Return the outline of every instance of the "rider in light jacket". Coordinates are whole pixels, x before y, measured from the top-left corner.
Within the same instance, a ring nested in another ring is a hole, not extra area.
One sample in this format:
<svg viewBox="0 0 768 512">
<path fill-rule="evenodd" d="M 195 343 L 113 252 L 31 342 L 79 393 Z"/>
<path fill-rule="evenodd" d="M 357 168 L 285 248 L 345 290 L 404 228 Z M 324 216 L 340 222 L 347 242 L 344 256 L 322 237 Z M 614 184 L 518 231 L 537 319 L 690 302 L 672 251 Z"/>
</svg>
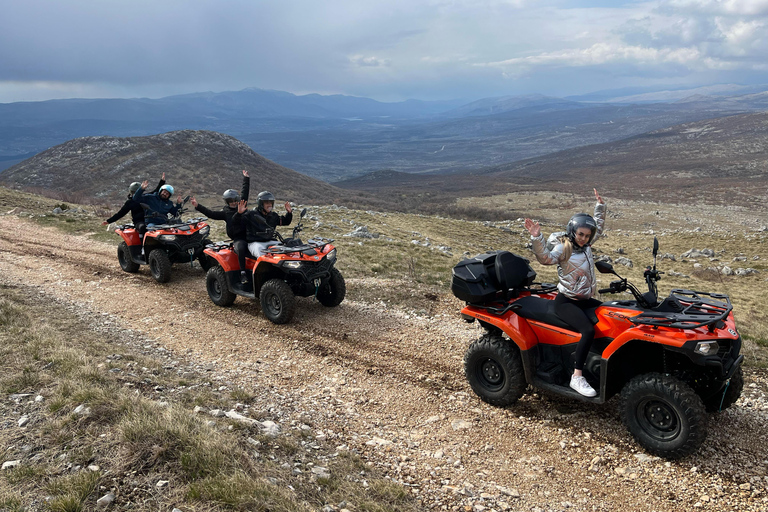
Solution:
<svg viewBox="0 0 768 512">
<path fill-rule="evenodd" d="M 581 336 L 575 351 L 574 372 L 569 386 L 582 395 L 593 398 L 597 393 L 586 380 L 583 375 L 583 367 L 595 334 L 594 326 L 585 311 L 600 305 L 600 301 L 592 298 L 597 289 L 594 259 L 590 246 L 603 232 L 606 208 L 603 200 L 595 189 L 596 203 L 593 217 L 585 213 L 576 214 L 570 219 L 565 236 L 560 239 L 560 243 L 551 248 L 547 246 L 541 233 L 539 223 L 527 218 L 524 225 L 531 235 L 534 254 L 539 262 L 546 265 L 558 264 L 558 294 L 554 300 L 554 312 L 565 322 L 579 332 Z"/>
</svg>

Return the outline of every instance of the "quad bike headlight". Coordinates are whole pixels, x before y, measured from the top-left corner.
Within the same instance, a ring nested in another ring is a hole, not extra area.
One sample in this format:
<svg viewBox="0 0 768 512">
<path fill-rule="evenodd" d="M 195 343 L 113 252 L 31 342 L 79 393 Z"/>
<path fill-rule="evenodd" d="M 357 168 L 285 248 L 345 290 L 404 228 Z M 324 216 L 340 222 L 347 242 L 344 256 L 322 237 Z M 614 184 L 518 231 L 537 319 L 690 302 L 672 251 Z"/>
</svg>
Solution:
<svg viewBox="0 0 768 512">
<path fill-rule="evenodd" d="M 717 354 L 719 347 L 718 342 L 713 340 L 711 341 L 701 342 L 696 345 L 694 352 L 703 355 L 708 356 Z"/>
<path fill-rule="evenodd" d="M 160 240 L 167 241 L 172 241 L 176 240 L 176 235 L 161 235 L 158 237 Z"/>
<path fill-rule="evenodd" d="M 297 269 L 301 267 L 302 266 L 302 262 L 298 261 L 285 261 L 284 260 L 283 265 L 288 268 Z"/>
<path fill-rule="evenodd" d="M 206 226 L 201 229 L 200 230 L 199 232 L 203 237 L 207 235 L 210 231 L 210 226 Z"/>
<path fill-rule="evenodd" d="M 326 256 L 329 261 L 334 261 L 336 258 L 337 253 L 336 248 L 335 248 L 328 252 Z"/>
</svg>

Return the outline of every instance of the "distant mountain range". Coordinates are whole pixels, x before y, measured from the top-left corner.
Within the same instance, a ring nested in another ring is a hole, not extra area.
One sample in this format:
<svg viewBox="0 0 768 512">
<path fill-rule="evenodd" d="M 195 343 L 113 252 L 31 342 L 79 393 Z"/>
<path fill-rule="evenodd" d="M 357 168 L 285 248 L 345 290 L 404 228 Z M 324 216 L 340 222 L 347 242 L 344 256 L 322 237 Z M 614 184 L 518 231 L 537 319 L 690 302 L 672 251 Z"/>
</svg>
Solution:
<svg viewBox="0 0 768 512">
<path fill-rule="evenodd" d="M 440 173 L 472 170 L 514 162 L 573 148 L 609 142 L 684 123 L 768 109 L 768 94 L 754 87 L 724 85 L 685 91 L 654 91 L 628 90 L 598 93 L 590 99 L 556 98 L 538 95 L 496 97 L 469 102 L 460 100 L 431 102 L 414 100 L 392 103 L 339 95 L 325 96 L 314 94 L 299 96 L 284 92 L 253 89 L 232 92 L 191 94 L 155 99 L 80 99 L 0 104 L 0 170 L 11 166 L 43 150 L 72 139 L 87 136 L 135 137 L 188 129 L 226 133 L 248 144 L 258 155 L 329 183 L 383 169 L 415 173 Z"/>
<path fill-rule="evenodd" d="M 762 208 L 768 200 L 768 111 L 709 119 L 662 128 L 617 141 L 574 148 L 542 156 L 466 172 L 456 172 L 441 176 L 381 171 L 335 183 L 340 187 L 392 197 L 406 197 L 410 190 L 424 192 L 421 202 L 433 205 L 435 209 L 457 197 L 487 196 L 522 190 L 554 190 L 587 193 L 594 187 L 608 195 L 691 205 L 720 204 L 725 208 L 733 205 Z M 680 214 L 684 219 L 686 214 L 683 209 Z"/>
</svg>

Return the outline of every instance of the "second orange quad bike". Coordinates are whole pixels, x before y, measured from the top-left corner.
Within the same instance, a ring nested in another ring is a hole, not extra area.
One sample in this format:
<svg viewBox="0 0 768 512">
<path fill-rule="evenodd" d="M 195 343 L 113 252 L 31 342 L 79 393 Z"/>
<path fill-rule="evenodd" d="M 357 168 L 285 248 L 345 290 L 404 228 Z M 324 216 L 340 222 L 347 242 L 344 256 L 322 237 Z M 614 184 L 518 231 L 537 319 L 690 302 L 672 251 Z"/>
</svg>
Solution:
<svg viewBox="0 0 768 512">
<path fill-rule="evenodd" d="M 708 413 L 721 411 L 733 405 L 740 396 L 743 386 L 741 338 L 737 331 L 730 301 L 727 295 L 674 288 L 666 298 L 659 300 L 656 283 L 663 274 L 655 269 L 659 242 L 654 238 L 653 265 L 643 272 L 649 291 L 642 293 L 625 278 L 619 277 L 608 262 L 596 262 L 597 271 L 618 276 L 601 294 L 630 292 L 631 297 L 608 301 L 586 312 L 595 327 L 595 338 L 583 369 L 584 376 L 599 393 L 595 398 L 584 397 L 569 387 L 575 352 L 580 335 L 554 313 L 555 284 L 534 284 L 536 274 L 524 258 L 505 251 L 489 252 L 461 262 L 453 268 L 452 292 L 467 304 L 460 313 L 466 321 L 479 323 L 487 332 L 469 346 L 464 359 L 465 374 L 474 392 L 483 400 L 495 406 L 508 406 L 524 395 L 528 386 L 576 400 L 600 405 L 619 393 L 621 419 L 637 442 L 650 453 L 672 459 L 681 458 L 696 451 L 706 439 Z"/>
<path fill-rule="evenodd" d="M 263 313 L 272 323 L 281 324 L 291 321 L 296 309 L 295 296 L 309 297 L 314 296 L 323 306 L 336 307 L 343 301 L 346 291 L 345 281 L 339 270 L 335 267 L 337 252 L 330 239 L 312 238 L 304 242 L 296 236 L 302 229 L 301 220 L 307 212 L 303 209 L 291 238 L 283 238 L 277 231 L 273 232 L 280 243 L 268 248 L 258 259 L 246 258 L 246 268 L 249 278 L 246 284 L 241 283 L 238 258 L 230 243 L 224 242 L 210 245 L 203 251 L 213 264 L 206 274 L 206 285 L 209 296 L 214 303 L 220 306 L 230 306 L 238 295 L 253 299 L 259 299 Z"/>
</svg>

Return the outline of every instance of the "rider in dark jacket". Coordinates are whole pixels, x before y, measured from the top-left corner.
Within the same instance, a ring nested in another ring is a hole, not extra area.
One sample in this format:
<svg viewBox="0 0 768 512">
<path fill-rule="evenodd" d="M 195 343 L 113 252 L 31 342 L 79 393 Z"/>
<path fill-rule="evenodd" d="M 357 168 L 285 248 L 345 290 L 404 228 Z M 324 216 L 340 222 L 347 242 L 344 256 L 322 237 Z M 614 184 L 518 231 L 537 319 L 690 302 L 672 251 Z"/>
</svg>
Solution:
<svg viewBox="0 0 768 512">
<path fill-rule="evenodd" d="M 158 193 L 144 194 L 149 182 L 146 179 L 137 190 L 132 199 L 138 203 L 147 205 L 150 217 L 144 218 L 148 228 L 154 225 L 165 224 L 168 220 L 168 214 L 176 215 L 182 203 L 182 199 L 179 194 L 175 205 L 170 199 L 174 192 L 173 187 L 167 184 L 160 187 Z"/>
<path fill-rule="evenodd" d="M 102 225 L 107 225 L 117 221 L 124 216 L 130 211 L 134 227 L 141 237 L 146 232 L 145 217 L 145 213 L 143 207 L 137 202 L 132 199 L 136 191 L 142 184 L 138 182 L 133 182 L 129 187 L 129 194 L 122 208 L 115 214 L 102 223 Z M 160 181 L 155 189 L 151 193 L 156 193 L 165 183 L 165 173 L 163 173 Z"/>
<path fill-rule="evenodd" d="M 257 207 L 253 210 L 246 212 L 246 205 L 241 201 L 238 208 L 238 213 L 233 219 L 243 218 L 246 228 L 246 234 L 249 250 L 253 257 L 258 258 L 268 246 L 275 244 L 274 233 L 274 228 L 278 226 L 285 226 L 290 225 L 292 218 L 292 209 L 289 201 L 284 203 L 286 214 L 282 216 L 273 211 L 275 198 L 270 192 L 264 191 L 259 194 Z"/>
<path fill-rule="evenodd" d="M 228 189 L 223 194 L 223 198 L 226 204 L 221 210 L 211 210 L 198 203 L 194 197 L 191 198 L 192 205 L 205 216 L 214 220 L 224 220 L 226 225 L 226 232 L 228 237 L 233 240 L 233 246 L 238 258 L 241 271 L 241 282 L 247 282 L 245 257 L 248 255 L 248 250 L 246 238 L 246 228 L 241 215 L 236 222 L 234 218 L 238 213 L 238 204 L 241 200 L 247 203 L 249 195 L 249 171 L 243 170 L 243 180 L 241 192 L 238 196 L 236 189 Z"/>
</svg>

